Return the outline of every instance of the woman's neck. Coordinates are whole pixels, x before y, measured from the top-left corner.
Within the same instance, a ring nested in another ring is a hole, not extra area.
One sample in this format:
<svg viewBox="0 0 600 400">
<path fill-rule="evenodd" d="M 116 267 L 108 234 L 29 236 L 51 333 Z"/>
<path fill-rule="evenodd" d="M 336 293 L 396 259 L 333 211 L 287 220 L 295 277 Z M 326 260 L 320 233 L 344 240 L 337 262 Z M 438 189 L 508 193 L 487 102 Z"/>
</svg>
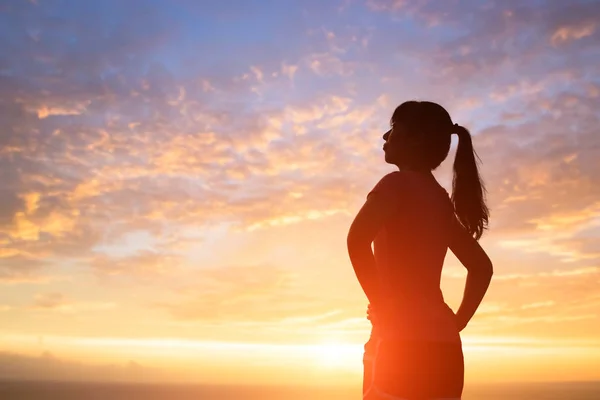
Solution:
<svg viewBox="0 0 600 400">
<path fill-rule="evenodd" d="M 397 165 L 400 171 L 406 171 L 420 174 L 428 177 L 432 177 L 433 178 L 434 176 L 431 170 L 425 169 L 420 169 L 411 167 L 403 166 L 402 167 Z"/>
</svg>

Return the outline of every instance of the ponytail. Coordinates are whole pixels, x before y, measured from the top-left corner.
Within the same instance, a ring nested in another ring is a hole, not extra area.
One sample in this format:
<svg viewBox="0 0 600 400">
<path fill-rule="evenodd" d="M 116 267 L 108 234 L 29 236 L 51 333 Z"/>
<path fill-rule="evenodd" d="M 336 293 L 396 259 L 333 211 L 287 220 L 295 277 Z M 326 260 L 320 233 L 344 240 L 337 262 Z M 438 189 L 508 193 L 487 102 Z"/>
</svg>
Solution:
<svg viewBox="0 0 600 400">
<path fill-rule="evenodd" d="M 485 195 L 486 191 L 478 170 L 477 160 L 480 160 L 473 147 L 470 133 L 467 129 L 455 123 L 453 132 L 457 134 L 459 140 L 454 163 L 454 170 L 451 199 L 454 205 L 456 215 L 461 223 L 474 238 L 478 240 L 482 235 L 488 224 L 489 210 L 485 203 Z"/>
</svg>

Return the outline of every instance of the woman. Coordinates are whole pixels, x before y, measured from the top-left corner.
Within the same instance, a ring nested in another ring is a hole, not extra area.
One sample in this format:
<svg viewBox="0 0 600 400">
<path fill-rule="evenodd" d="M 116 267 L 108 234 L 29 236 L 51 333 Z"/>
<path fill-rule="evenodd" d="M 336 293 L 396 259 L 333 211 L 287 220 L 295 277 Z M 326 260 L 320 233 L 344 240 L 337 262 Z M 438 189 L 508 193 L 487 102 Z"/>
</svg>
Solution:
<svg viewBox="0 0 600 400">
<path fill-rule="evenodd" d="M 350 227 L 347 242 L 350 259 L 358 279 L 369 301 L 368 316 L 373 326 L 370 339 L 365 345 L 363 387 L 363 399 L 461 399 L 464 379 L 464 364 L 460 334 L 476 311 L 489 285 L 493 271 L 491 261 L 477 242 L 487 227 L 489 213 L 484 198 L 485 189 L 481 181 L 469 132 L 463 127 L 453 123 L 447 111 L 437 103 L 409 101 L 397 107 L 391 118 L 391 129 L 383 135 L 386 162 L 397 166 L 399 170 L 384 176 L 373 189 Z M 440 287 L 442 266 L 448 247 L 468 270 L 463 300 L 455 315 L 445 302 Z M 452 133 L 458 135 L 458 146 L 454 163 L 453 191 L 451 197 L 437 182 L 432 173 L 449 154 Z"/>
</svg>

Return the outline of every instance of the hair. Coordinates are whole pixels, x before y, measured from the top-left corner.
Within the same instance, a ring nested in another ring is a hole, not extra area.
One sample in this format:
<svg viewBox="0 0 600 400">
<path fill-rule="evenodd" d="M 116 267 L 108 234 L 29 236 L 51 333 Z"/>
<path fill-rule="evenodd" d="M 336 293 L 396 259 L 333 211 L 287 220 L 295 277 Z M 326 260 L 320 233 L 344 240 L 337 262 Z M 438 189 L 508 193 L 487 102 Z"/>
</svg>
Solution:
<svg viewBox="0 0 600 400">
<path fill-rule="evenodd" d="M 405 128 L 412 144 L 408 161 L 411 167 L 419 169 L 435 170 L 447 157 L 450 149 L 452 132 L 458 135 L 458 145 L 453 167 L 453 178 L 451 199 L 458 220 L 473 237 L 478 240 L 487 228 L 489 216 L 489 210 L 485 201 L 486 190 L 480 175 L 477 161 L 480 161 L 473 147 L 471 136 L 468 130 L 462 126 L 453 123 L 449 113 L 439 104 L 426 101 L 407 101 L 398 106 L 393 113 L 391 120 L 392 124 L 399 123 Z"/>
</svg>

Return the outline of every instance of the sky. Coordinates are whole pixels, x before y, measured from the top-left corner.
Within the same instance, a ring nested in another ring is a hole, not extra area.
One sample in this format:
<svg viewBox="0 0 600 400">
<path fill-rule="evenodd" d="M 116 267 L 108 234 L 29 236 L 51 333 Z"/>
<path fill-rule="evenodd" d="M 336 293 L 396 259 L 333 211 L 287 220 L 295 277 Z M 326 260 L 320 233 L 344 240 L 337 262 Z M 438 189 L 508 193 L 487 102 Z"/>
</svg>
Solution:
<svg viewBox="0 0 600 400">
<path fill-rule="evenodd" d="M 0 3 L 0 373 L 1 378 L 195 381 L 213 383 L 272 382 L 360 383 L 363 345 L 368 338 L 367 304 L 346 254 L 346 234 L 353 218 L 377 180 L 395 169 L 384 162 L 381 148 L 393 109 L 404 100 L 439 101 L 457 122 L 471 131 L 488 193 L 490 228 L 480 241 L 494 263 L 495 276 L 478 313 L 462 333 L 467 381 L 600 380 L 600 2 L 596 1 L 555 1 L 249 0 L 7 1 Z M 442 286 L 447 303 L 456 311 L 461 299 L 466 272 L 450 252 L 444 268 Z M 455 142 L 448 158 L 435 173 L 440 183 L 450 191 Z"/>
</svg>

